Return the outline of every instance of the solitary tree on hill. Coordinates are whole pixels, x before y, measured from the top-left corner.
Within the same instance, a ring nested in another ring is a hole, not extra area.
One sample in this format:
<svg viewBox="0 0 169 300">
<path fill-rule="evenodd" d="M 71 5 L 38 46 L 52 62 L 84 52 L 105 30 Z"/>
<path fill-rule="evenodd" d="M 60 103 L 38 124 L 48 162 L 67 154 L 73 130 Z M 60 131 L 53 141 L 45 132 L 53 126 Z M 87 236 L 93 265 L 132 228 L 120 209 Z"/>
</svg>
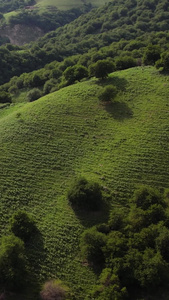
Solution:
<svg viewBox="0 0 169 300">
<path fill-rule="evenodd" d="M 91 65 L 90 65 L 89 69 L 89 73 L 91 76 L 95 76 L 97 78 L 103 79 L 107 77 L 109 73 L 113 72 L 115 70 L 115 66 L 113 62 L 109 60 L 105 60 L 107 59 L 103 60 L 99 60 L 95 63 Z"/>
</svg>

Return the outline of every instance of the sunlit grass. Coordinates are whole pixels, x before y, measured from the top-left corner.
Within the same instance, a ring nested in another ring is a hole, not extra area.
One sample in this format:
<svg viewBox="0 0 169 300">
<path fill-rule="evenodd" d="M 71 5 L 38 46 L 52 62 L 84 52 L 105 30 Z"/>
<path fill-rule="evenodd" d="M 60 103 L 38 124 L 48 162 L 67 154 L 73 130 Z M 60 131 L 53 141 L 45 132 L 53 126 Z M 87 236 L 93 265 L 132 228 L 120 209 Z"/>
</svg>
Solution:
<svg viewBox="0 0 169 300">
<path fill-rule="evenodd" d="M 144 183 L 162 189 L 167 188 L 169 181 L 168 164 L 169 166 L 169 104 L 168 100 L 169 77 L 160 75 L 153 67 L 141 68 L 140 67 L 113 73 L 104 83 L 94 79 L 78 83 L 48 95 L 32 103 L 18 104 L 0 110 L 0 191 L 1 235 L 8 233 L 8 219 L 17 208 L 24 209 L 32 214 L 36 220 L 43 239 L 30 247 L 29 252 L 32 263 L 32 268 L 41 282 L 45 279 L 58 277 L 63 280 L 73 289 L 79 300 L 84 298 L 96 278 L 92 270 L 82 263 L 79 253 L 79 236 L 86 226 L 90 226 L 103 220 L 106 216 L 99 214 L 84 216 L 81 220 L 77 217 L 67 201 L 66 194 L 73 177 L 81 175 L 99 182 L 107 193 L 111 193 L 113 205 L 126 204 L 136 186 Z M 119 92 L 114 104 L 100 103 L 97 96 L 99 91 L 107 84 L 113 84 L 117 86 Z"/>
</svg>

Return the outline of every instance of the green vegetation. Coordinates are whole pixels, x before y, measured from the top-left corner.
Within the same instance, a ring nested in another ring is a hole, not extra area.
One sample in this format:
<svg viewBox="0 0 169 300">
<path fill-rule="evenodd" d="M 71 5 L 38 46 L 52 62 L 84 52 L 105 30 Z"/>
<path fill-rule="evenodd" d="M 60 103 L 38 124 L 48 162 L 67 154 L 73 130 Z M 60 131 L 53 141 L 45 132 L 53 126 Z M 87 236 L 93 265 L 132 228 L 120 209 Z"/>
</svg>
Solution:
<svg viewBox="0 0 169 300">
<path fill-rule="evenodd" d="M 83 256 L 85 256 L 89 262 L 96 264 L 104 263 L 102 272 L 99 279 L 99 283 L 92 291 L 92 299 L 112 299 L 118 296 L 118 299 L 122 299 L 131 298 L 134 289 L 143 295 L 148 290 L 150 295 L 153 289 L 157 289 L 160 285 L 164 287 L 168 285 L 168 274 L 169 268 L 168 264 L 169 258 L 168 253 L 169 237 L 168 216 L 169 218 L 168 210 L 166 211 L 167 204 L 159 193 L 151 188 L 143 187 L 136 192 L 132 200 L 130 206 L 126 211 L 121 222 L 121 226 L 118 230 L 110 227 L 106 233 L 101 233 L 97 227 L 85 230 L 81 238 L 81 249 Z M 112 214 L 116 215 L 116 211 L 112 210 Z M 137 226 L 134 225 L 137 221 Z"/>
<path fill-rule="evenodd" d="M 59 278 L 69 286 L 77 299 L 85 299 L 92 288 L 97 282 L 98 276 L 79 255 L 79 242 L 82 231 L 95 225 L 102 237 L 111 230 L 118 231 L 125 227 L 124 216 L 128 209 L 128 200 L 138 184 L 145 184 L 162 189 L 168 188 L 169 176 L 165 166 L 169 164 L 168 141 L 168 76 L 160 73 L 153 67 L 138 67 L 121 71 L 115 72 L 103 81 L 92 79 L 78 83 L 59 90 L 31 103 L 23 103 L 12 105 L 0 110 L 0 161 L 3 174 L 0 178 L 0 184 L 1 200 L 0 204 L 1 214 L 0 224 L 1 228 L 1 236 L 6 235 L 9 229 L 9 218 L 19 209 L 31 214 L 35 220 L 41 235 L 36 235 L 26 249 L 27 261 L 31 260 L 30 272 L 42 284 L 50 278 Z M 105 211 L 89 212 L 78 214 L 72 209 L 67 199 L 67 192 L 73 178 L 78 178 L 82 176 L 87 178 L 89 182 L 98 182 L 102 187 L 103 196 L 113 207 L 109 220 Z M 159 216 L 164 216 L 164 210 L 159 198 L 158 206 L 150 208 L 147 213 L 134 208 L 130 212 L 130 222 L 135 229 L 151 216 L 151 220 L 156 220 L 157 212 Z M 101 105 L 97 94 L 108 85 L 116 86 L 119 92 L 116 96 L 117 102 L 112 104 Z M 23 294 L 26 300 L 30 298 L 36 299 L 38 291 L 30 286 L 35 282 L 31 275 L 29 289 Z M 158 249 L 166 256 L 163 237 L 167 239 L 168 233 L 164 230 L 157 240 Z M 162 260 L 153 253 L 144 253 L 145 260 L 151 257 L 161 264 Z M 125 293 L 120 283 L 117 289 L 117 293 Z M 144 276 L 138 280 L 144 283 Z M 113 277 L 111 281 L 120 281 Z M 20 296 L 16 296 L 11 300 L 16 300 Z M 167 218 L 164 227 L 168 226 Z"/>
<path fill-rule="evenodd" d="M 22 47 L 9 44 L 0 47 L 0 104 L 0 163 L 1 167 L 0 186 L 0 229 L 0 298 L 5 288 L 9 300 L 49 299 L 60 295 L 61 299 L 91 300 L 128 299 L 139 300 L 149 298 L 166 300 L 168 296 L 169 232 L 168 184 L 169 176 L 167 167 L 169 163 L 168 138 L 169 123 L 168 114 L 169 57 L 168 46 L 169 2 L 164 0 L 141 1 L 115 0 L 99 8 L 91 10 L 90 4 L 62 12 L 57 9 L 42 7 L 42 1 L 34 9 L 24 8 L 15 14 L 9 11 L 8 25 L 31 23 L 46 31 L 57 28 L 38 40 Z M 1 24 L 5 26 L 4 15 L 0 14 Z M 20 288 L 16 282 L 21 282 L 22 292 Z M 21 2 L 16 1 L 16 7 Z"/>
<path fill-rule="evenodd" d="M 97 183 L 93 182 L 89 182 L 84 178 L 78 178 L 80 179 L 76 179 L 75 181 L 68 192 L 68 199 L 72 205 L 73 206 L 79 209 L 90 210 L 94 211 L 99 209 L 101 207 L 102 197 L 101 187 Z"/>
<path fill-rule="evenodd" d="M 116 87 L 112 85 L 109 85 L 107 86 L 100 92 L 99 97 L 100 100 L 103 101 L 107 102 L 108 101 L 112 101 L 115 97 L 117 94 L 117 89 Z"/>
<path fill-rule="evenodd" d="M 10 228 L 14 235 L 18 237 L 25 242 L 29 241 L 31 237 L 36 231 L 36 227 L 35 222 L 26 212 L 18 211 L 12 217 L 10 221 Z"/>
<path fill-rule="evenodd" d="M 18 290 L 20 291 L 22 289 L 26 282 L 26 262 L 24 244 L 19 238 L 13 235 L 9 236 L 7 236 L 2 238 L 0 248 L 0 275 L 1 289 L 10 291 L 11 290 L 13 291 Z"/>
</svg>

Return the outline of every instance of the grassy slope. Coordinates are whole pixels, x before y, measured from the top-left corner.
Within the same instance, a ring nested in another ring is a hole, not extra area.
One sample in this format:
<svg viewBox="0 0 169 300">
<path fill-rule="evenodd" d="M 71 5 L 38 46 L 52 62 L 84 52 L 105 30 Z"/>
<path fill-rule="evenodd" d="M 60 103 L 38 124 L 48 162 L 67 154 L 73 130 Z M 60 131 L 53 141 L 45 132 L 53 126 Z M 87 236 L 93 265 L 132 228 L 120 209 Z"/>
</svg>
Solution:
<svg viewBox="0 0 169 300">
<path fill-rule="evenodd" d="M 112 105 L 101 105 L 97 98 L 97 93 L 101 86 L 97 80 L 85 81 L 63 89 L 32 103 L 24 104 L 5 109 L 0 111 L 0 192 L 1 196 L 0 207 L 0 217 L 1 234 L 8 234 L 8 220 L 11 214 L 18 208 L 23 208 L 32 213 L 36 219 L 43 238 L 36 241 L 35 246 L 30 247 L 29 252 L 32 262 L 32 267 L 40 279 L 54 277 L 59 277 L 64 280 L 73 288 L 79 299 L 83 299 L 91 284 L 95 282 L 95 275 L 87 266 L 83 266 L 78 255 L 78 238 L 84 228 L 102 220 L 102 216 L 96 214 L 82 219 L 78 219 L 66 201 L 66 191 L 73 177 L 79 175 L 83 175 L 90 179 L 98 180 L 105 188 L 112 190 L 114 204 L 125 203 L 131 192 L 137 184 L 144 183 L 163 188 L 168 187 L 169 179 L 168 167 L 169 163 L 168 137 L 169 127 L 169 108 L 168 97 L 169 77 L 160 75 L 153 67 L 142 68 L 138 67 L 115 73 L 103 84 L 112 83 L 123 89 L 119 94 L 118 98 L 119 102 Z"/>
<path fill-rule="evenodd" d="M 63 10 L 67 10 L 69 9 L 81 7 L 84 3 L 91 3 L 93 7 L 98 7 L 105 4 L 107 2 L 103 0 L 91 0 L 87 1 L 83 0 L 72 0 L 74 1 L 66 0 L 37 0 L 37 6 L 39 7 L 52 6 L 56 6 L 58 9 Z"/>
</svg>

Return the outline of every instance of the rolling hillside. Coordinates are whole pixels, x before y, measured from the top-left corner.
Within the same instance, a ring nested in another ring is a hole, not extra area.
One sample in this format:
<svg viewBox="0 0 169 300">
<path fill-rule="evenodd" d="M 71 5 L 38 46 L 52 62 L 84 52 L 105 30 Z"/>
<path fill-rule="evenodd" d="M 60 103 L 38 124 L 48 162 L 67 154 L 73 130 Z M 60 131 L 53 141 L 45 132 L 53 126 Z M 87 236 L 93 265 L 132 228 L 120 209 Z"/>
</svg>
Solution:
<svg viewBox="0 0 169 300">
<path fill-rule="evenodd" d="M 168 96 L 169 76 L 160 75 L 153 67 L 139 67 L 113 73 L 102 83 L 94 79 L 78 83 L 60 90 L 31 103 L 13 105 L 9 108 L 0 109 L 0 192 L 1 196 L 0 207 L 1 216 L 0 221 L 1 235 L 8 234 L 9 218 L 16 209 L 24 209 L 33 215 L 42 236 L 27 248 L 32 261 L 31 267 L 39 282 L 52 278 L 58 277 L 66 282 L 76 295 L 76 299 L 84 299 L 89 290 L 96 280 L 96 275 L 81 259 L 79 251 L 79 236 L 85 228 L 105 220 L 108 216 L 104 213 L 84 215 L 80 217 L 75 214 L 66 199 L 67 190 L 73 178 L 82 175 L 89 179 L 94 179 L 100 183 L 104 191 L 111 196 L 111 205 L 127 205 L 127 201 L 138 184 L 148 184 L 162 190 L 169 187 L 169 175 L 168 171 L 169 159 L 168 141 L 169 123 L 169 109 Z M 100 104 L 97 95 L 103 85 L 112 84 L 117 86 L 119 92 L 115 104 Z M 25 294 L 23 299 L 32 299 L 34 291 L 28 288 L 30 292 Z"/>
<path fill-rule="evenodd" d="M 38 0 L 35 2 L 37 2 L 36 6 L 39 7 L 43 8 L 49 6 L 56 6 L 58 9 L 63 10 L 68 10 L 68 9 L 81 7 L 85 4 L 90 4 L 94 7 L 98 7 L 105 4 L 107 2 L 103 0 L 94 0 L 88 1 L 82 0 L 80 1 L 76 0 L 72 1 L 66 0 L 63 1 L 59 0 L 49 0 L 51 1 L 43 0 Z"/>
</svg>

